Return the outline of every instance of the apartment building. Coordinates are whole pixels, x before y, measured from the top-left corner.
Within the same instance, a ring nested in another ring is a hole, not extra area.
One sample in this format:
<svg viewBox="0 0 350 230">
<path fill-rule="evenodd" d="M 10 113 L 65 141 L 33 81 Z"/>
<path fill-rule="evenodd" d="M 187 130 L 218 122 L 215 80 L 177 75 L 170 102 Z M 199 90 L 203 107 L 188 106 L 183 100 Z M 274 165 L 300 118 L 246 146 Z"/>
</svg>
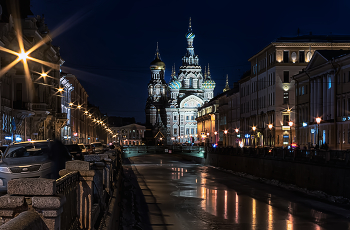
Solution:
<svg viewBox="0 0 350 230">
<path fill-rule="evenodd" d="M 350 46 L 350 36 L 304 35 L 295 37 L 280 37 L 250 58 L 251 67 L 250 72 L 245 73 L 240 80 L 240 96 L 241 100 L 240 109 L 241 116 L 240 125 L 240 130 L 243 142 L 245 146 L 264 146 L 268 145 L 277 146 L 285 146 L 296 141 L 295 122 L 296 124 L 295 84 L 295 80 L 291 77 L 297 74 L 308 65 L 316 50 L 349 50 Z"/>
<path fill-rule="evenodd" d="M 350 148 L 350 55 L 350 50 L 320 50 L 316 51 L 307 67 L 299 74 L 293 77 L 295 81 L 296 89 L 296 124 L 297 142 L 303 147 L 312 147 L 326 145 L 332 149 L 345 150 Z"/>
</svg>

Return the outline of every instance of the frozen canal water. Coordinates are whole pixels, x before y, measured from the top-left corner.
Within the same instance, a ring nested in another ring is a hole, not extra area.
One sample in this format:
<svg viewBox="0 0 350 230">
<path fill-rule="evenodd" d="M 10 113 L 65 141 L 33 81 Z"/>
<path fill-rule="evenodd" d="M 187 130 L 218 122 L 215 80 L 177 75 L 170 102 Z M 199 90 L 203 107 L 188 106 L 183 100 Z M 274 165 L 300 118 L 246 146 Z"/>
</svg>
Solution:
<svg viewBox="0 0 350 230">
<path fill-rule="evenodd" d="M 135 181 L 135 186 L 131 188 L 138 191 L 138 198 L 132 212 L 139 212 L 138 222 L 139 229 L 226 229 L 249 230 L 320 230 L 324 229 L 341 230 L 350 229 L 350 211 L 345 207 L 339 207 L 309 197 L 305 195 L 230 174 L 213 168 L 192 163 L 171 155 L 149 155 L 130 158 L 130 164 L 124 164 L 124 171 L 125 177 Z"/>
</svg>

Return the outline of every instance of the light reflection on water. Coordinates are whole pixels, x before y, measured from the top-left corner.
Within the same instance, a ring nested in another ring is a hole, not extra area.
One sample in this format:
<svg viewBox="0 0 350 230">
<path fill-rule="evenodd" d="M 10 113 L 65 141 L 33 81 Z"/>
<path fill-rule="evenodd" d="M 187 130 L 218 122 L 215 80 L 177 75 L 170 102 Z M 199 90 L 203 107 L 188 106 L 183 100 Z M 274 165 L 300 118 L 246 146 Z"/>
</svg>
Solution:
<svg viewBox="0 0 350 230">
<path fill-rule="evenodd" d="M 296 221 L 292 214 L 298 211 L 293 209 L 294 205 L 292 202 L 287 203 L 285 212 L 279 212 L 273 208 L 271 194 L 266 194 L 267 198 L 265 202 L 260 201 L 246 195 L 240 195 L 235 191 L 231 189 L 224 189 L 216 187 L 211 187 L 206 178 L 207 174 L 201 171 L 200 176 L 192 177 L 191 181 L 188 181 L 191 185 L 184 190 L 179 189 L 178 191 L 172 193 L 173 196 L 200 198 L 202 199 L 200 206 L 202 210 L 210 214 L 224 219 L 230 223 L 241 224 L 249 224 L 251 230 L 261 229 L 263 225 L 263 229 L 274 230 L 295 230 Z M 310 230 L 321 230 L 322 228 L 317 224 L 323 219 L 327 218 L 327 215 L 319 211 L 311 210 L 311 217 L 314 218 L 315 223 L 310 223 Z M 183 168 L 172 168 L 172 180 L 179 180 L 186 175 L 187 169 Z"/>
</svg>

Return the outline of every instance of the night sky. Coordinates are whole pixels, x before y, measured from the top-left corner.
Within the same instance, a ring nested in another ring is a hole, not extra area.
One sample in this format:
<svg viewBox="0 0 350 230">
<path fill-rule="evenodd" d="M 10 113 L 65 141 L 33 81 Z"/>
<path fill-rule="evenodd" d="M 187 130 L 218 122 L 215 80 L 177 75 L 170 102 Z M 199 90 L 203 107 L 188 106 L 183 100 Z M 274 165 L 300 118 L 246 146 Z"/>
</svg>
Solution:
<svg viewBox="0 0 350 230">
<path fill-rule="evenodd" d="M 187 45 L 185 35 L 187 31 L 189 17 L 192 17 L 192 27 L 195 34 L 194 47 L 203 69 L 209 62 L 212 77 L 216 82 L 215 96 L 221 92 L 225 85 L 226 73 L 231 87 L 250 66 L 247 60 L 256 53 L 280 36 L 296 36 L 299 27 L 301 34 L 350 34 L 349 18 L 350 2 L 345 0 L 333 1 L 247 1 L 195 0 L 191 1 L 177 0 L 156 1 L 126 0 L 32 0 L 32 12 L 36 15 L 45 15 L 46 22 L 50 30 L 60 32 L 53 38 L 53 44 L 61 47 L 61 55 L 64 60 L 63 71 L 75 74 L 88 93 L 90 102 L 100 107 L 100 111 L 114 116 L 135 117 L 137 122 L 145 122 L 144 108 L 147 97 L 147 85 L 151 78 L 149 64 L 153 60 L 157 41 L 159 45 L 161 57 L 167 66 L 165 80 L 169 82 L 172 64 L 176 64 L 176 70 L 181 64 L 181 58 L 185 54 Z"/>
</svg>

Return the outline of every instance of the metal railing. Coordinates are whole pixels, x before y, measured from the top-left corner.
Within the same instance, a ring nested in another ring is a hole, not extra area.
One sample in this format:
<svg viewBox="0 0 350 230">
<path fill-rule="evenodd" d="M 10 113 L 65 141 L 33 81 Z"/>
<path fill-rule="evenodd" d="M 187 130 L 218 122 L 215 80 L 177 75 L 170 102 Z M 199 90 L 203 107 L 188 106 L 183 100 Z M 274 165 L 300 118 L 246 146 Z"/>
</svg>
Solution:
<svg viewBox="0 0 350 230">
<path fill-rule="evenodd" d="M 78 184 L 79 174 L 78 172 L 71 172 L 56 180 L 56 193 L 64 195 L 66 198 L 66 202 L 63 206 L 63 211 L 61 215 L 61 229 L 63 230 L 74 229 L 79 229 L 79 223 L 77 207 L 77 188 Z"/>
<path fill-rule="evenodd" d="M 252 157 L 257 157 L 273 159 L 293 161 L 303 162 L 307 162 L 321 164 L 327 164 L 339 166 L 343 166 L 350 167 L 350 150 L 343 151 L 337 150 L 319 150 L 311 149 L 313 150 L 303 149 L 291 149 L 269 148 L 244 148 L 224 147 L 216 148 L 208 147 L 207 149 L 208 153 L 214 154 L 227 155 L 232 155 Z"/>
</svg>

